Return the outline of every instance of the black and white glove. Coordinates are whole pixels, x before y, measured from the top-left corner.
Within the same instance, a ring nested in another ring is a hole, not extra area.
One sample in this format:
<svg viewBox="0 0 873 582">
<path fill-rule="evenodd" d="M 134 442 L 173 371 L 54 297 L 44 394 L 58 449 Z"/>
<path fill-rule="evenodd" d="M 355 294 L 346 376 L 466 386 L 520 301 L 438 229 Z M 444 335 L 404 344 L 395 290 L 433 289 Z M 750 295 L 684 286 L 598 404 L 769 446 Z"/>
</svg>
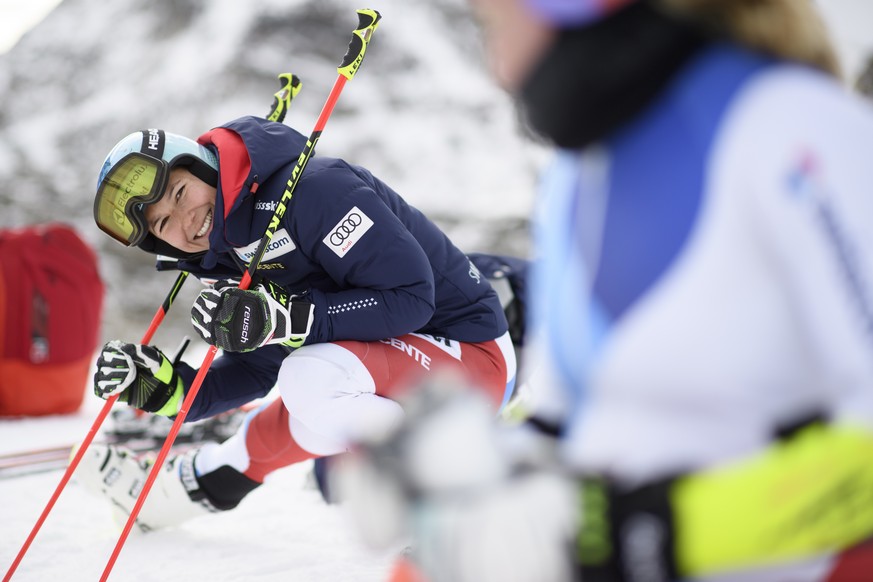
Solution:
<svg viewBox="0 0 873 582">
<path fill-rule="evenodd" d="M 198 334 L 208 343 L 228 352 L 247 352 L 269 344 L 281 344 L 296 348 L 304 345 L 312 326 L 315 306 L 302 295 L 290 295 L 278 285 L 268 282 L 258 285 L 252 290 L 238 289 L 238 280 L 221 280 L 212 287 L 201 292 L 192 309 L 192 322 Z"/>
<path fill-rule="evenodd" d="M 157 347 L 125 343 L 118 340 L 113 340 L 104 345 L 97 360 L 97 370 L 94 376 L 94 393 L 105 400 L 119 393 L 119 400 L 141 410 L 171 417 L 177 413 L 184 394 L 183 383 L 170 361 Z"/>
</svg>

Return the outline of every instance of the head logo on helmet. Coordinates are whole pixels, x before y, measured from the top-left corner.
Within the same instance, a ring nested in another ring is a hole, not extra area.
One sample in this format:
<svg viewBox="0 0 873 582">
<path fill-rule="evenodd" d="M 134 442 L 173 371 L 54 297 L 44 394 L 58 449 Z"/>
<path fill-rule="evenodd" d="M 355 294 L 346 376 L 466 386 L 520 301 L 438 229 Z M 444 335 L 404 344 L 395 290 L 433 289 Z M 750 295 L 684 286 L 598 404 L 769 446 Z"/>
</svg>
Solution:
<svg viewBox="0 0 873 582">
<path fill-rule="evenodd" d="M 147 149 L 157 152 L 159 149 L 160 141 L 160 133 L 158 130 L 150 129 L 148 131 L 148 144 Z M 159 158 L 161 154 L 157 154 Z"/>
</svg>

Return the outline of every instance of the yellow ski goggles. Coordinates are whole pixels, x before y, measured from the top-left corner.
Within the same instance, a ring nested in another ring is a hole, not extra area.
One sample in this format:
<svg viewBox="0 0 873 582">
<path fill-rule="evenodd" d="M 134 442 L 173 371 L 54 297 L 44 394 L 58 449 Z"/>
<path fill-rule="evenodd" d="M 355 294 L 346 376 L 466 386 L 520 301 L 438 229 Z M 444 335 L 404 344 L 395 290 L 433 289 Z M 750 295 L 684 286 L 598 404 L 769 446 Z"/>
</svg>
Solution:
<svg viewBox="0 0 873 582">
<path fill-rule="evenodd" d="M 139 152 L 131 152 L 125 156 L 110 169 L 102 179 L 97 192 L 94 207 L 94 215 L 99 228 L 123 244 L 130 246 L 138 246 L 149 232 L 144 212 L 144 207 L 160 200 L 167 186 L 169 174 L 169 167 L 166 161 Z"/>
</svg>

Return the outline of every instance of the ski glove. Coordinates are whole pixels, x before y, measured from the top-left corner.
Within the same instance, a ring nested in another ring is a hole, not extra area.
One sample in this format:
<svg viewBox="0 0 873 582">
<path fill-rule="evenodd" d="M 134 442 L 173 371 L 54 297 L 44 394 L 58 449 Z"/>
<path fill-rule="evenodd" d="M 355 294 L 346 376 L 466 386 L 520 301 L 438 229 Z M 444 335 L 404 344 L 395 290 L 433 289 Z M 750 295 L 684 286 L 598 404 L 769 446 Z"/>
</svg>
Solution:
<svg viewBox="0 0 873 582">
<path fill-rule="evenodd" d="M 172 416 L 177 414 L 184 395 L 184 385 L 169 359 L 158 349 L 152 346 L 124 343 L 118 340 L 114 340 L 107 343 L 100 352 L 94 377 L 94 393 L 105 400 L 119 393 L 119 400 L 135 408 L 165 416 Z"/>
<path fill-rule="evenodd" d="M 221 280 L 212 287 L 201 292 L 192 309 L 192 322 L 199 335 L 208 343 L 228 352 L 248 352 L 265 345 L 280 344 L 296 348 L 304 344 L 311 329 L 314 317 L 314 305 L 302 295 L 290 295 L 278 285 L 268 282 L 258 285 L 252 290 L 238 289 L 238 282 L 233 280 Z"/>
</svg>

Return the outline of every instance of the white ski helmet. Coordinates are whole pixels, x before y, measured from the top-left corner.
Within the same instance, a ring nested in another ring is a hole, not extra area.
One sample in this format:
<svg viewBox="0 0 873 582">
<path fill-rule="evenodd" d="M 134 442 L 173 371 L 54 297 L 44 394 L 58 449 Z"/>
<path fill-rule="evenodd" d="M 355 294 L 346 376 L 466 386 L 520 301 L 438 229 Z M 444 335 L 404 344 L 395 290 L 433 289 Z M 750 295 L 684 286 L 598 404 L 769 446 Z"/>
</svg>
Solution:
<svg viewBox="0 0 873 582">
<path fill-rule="evenodd" d="M 148 129 L 129 134 L 116 144 L 105 159 L 98 178 L 94 210 L 95 220 L 99 228 L 126 246 L 137 246 L 147 251 L 179 258 L 190 258 L 192 254 L 179 250 L 149 233 L 144 214 L 145 207 L 160 200 L 166 189 L 170 171 L 175 167 L 184 166 L 197 177 L 213 187 L 217 187 L 218 177 L 218 159 L 214 152 L 186 137 L 156 129 Z"/>
</svg>

